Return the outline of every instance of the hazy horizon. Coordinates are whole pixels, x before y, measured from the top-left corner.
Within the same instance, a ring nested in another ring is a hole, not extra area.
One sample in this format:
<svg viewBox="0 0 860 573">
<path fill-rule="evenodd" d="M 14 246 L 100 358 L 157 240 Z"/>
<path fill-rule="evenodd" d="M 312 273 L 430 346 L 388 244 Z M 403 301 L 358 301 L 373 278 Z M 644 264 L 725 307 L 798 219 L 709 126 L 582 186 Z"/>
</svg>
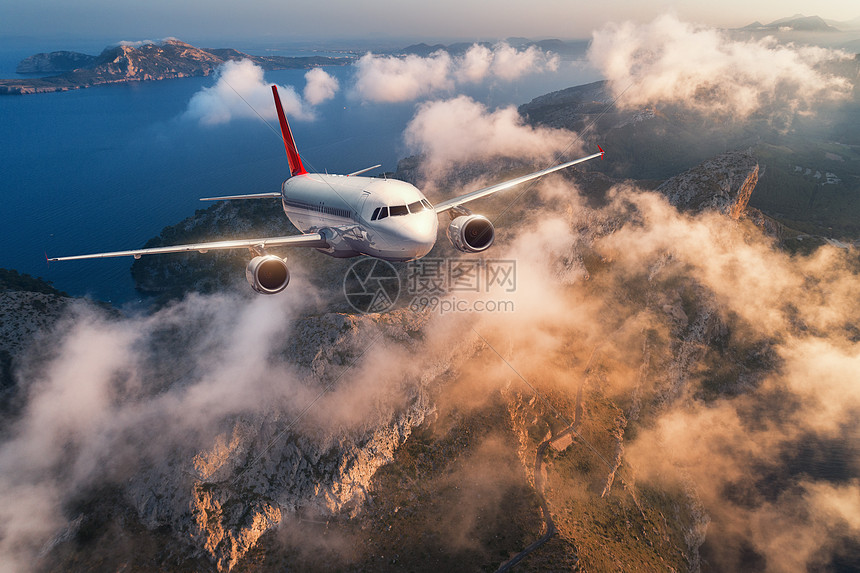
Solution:
<svg viewBox="0 0 860 573">
<path fill-rule="evenodd" d="M 583 3 L 560 4 L 552 0 L 535 0 L 524 12 L 518 5 L 500 6 L 487 0 L 459 3 L 446 0 L 432 5 L 368 3 L 358 9 L 352 4 L 337 0 L 295 9 L 266 0 L 254 0 L 241 6 L 226 3 L 191 1 L 180 5 L 162 0 L 122 7 L 102 0 L 70 4 L 53 0 L 37 0 L 32 3 L 0 6 L 0 33 L 6 40 L 29 41 L 134 41 L 172 37 L 198 42 L 229 41 L 246 43 L 372 41 L 382 44 L 406 41 L 467 41 L 513 37 L 583 39 L 609 22 L 646 22 L 668 12 L 684 20 L 715 27 L 738 28 L 756 21 L 766 23 L 797 14 L 816 15 L 828 20 L 845 22 L 859 19 L 860 11 L 844 2 L 827 0 L 811 5 L 806 2 L 778 2 L 770 0 L 753 4 L 734 0 L 718 5 L 700 0 L 684 3 L 660 1 L 644 4 L 626 0 L 595 10 Z"/>
</svg>

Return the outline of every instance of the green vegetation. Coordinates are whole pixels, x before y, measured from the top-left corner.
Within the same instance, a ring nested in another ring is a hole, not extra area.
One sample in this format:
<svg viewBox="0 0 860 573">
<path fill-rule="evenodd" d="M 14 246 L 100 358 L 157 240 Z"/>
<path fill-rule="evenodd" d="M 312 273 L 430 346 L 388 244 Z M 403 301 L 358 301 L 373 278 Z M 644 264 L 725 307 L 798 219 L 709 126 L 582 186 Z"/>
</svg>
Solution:
<svg viewBox="0 0 860 573">
<path fill-rule="evenodd" d="M 28 274 L 20 274 L 17 270 L 0 268 L 0 292 L 7 291 L 19 291 L 32 292 L 62 296 L 69 296 L 68 294 L 53 287 L 50 281 L 47 281 L 41 278 L 35 278 Z"/>
<path fill-rule="evenodd" d="M 765 174 L 761 177 L 749 204 L 769 214 L 787 226 L 807 234 L 854 239 L 860 238 L 860 148 L 822 139 L 816 139 L 799 135 L 783 136 L 778 144 L 761 144 L 755 150 L 756 156 L 765 167 Z"/>
<path fill-rule="evenodd" d="M 784 225 L 802 233 L 849 239 L 860 239 L 860 150 L 856 134 L 846 130 L 845 122 L 860 122 L 860 102 L 854 102 L 829 113 L 823 111 L 816 121 L 799 117 L 788 132 L 777 129 L 764 119 L 758 118 L 743 123 L 731 122 L 719 124 L 680 110 L 664 109 L 652 119 L 608 130 L 605 137 L 605 147 L 612 150 L 604 164 L 593 166 L 614 177 L 638 179 L 666 179 L 724 151 L 751 148 L 762 167 L 760 179 L 749 205 L 758 208 Z"/>
</svg>

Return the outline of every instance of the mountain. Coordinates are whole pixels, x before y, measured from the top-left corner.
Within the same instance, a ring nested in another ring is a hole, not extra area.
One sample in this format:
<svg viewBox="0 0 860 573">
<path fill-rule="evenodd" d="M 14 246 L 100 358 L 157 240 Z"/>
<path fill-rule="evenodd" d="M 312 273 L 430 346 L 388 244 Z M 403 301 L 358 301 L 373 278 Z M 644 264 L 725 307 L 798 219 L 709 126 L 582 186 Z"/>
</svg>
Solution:
<svg viewBox="0 0 860 573">
<path fill-rule="evenodd" d="M 802 32 L 837 32 L 840 30 L 835 27 L 830 25 L 821 18 L 817 16 L 806 17 L 801 14 L 797 14 L 790 17 L 779 19 L 764 25 L 758 22 L 755 22 L 744 27 L 743 30 L 761 30 L 784 31 L 788 30 Z"/>
<path fill-rule="evenodd" d="M 347 58 L 334 58 L 317 56 L 292 58 L 288 57 L 254 56 L 231 49 L 201 49 L 175 39 L 170 39 L 162 42 L 144 44 L 139 46 L 121 45 L 106 48 L 99 56 L 92 56 L 71 52 L 58 52 L 37 54 L 24 59 L 19 65 L 18 72 L 63 72 L 56 76 L 27 79 L 10 79 L 0 80 L 0 94 L 24 94 L 63 91 L 113 83 L 156 80 L 209 75 L 226 61 L 250 60 L 267 70 L 305 68 L 327 65 L 347 65 L 351 60 Z"/>
<path fill-rule="evenodd" d="M 799 20 L 807 17 L 802 14 L 798 13 L 791 16 L 781 18 L 773 21 L 767 25 L 769 26 L 779 26 L 795 20 Z"/>
<path fill-rule="evenodd" d="M 841 30 L 850 31 L 855 31 L 860 30 L 860 16 L 851 20 L 843 21 L 839 21 L 829 20 L 825 21 L 830 25 L 835 27 Z"/>
</svg>

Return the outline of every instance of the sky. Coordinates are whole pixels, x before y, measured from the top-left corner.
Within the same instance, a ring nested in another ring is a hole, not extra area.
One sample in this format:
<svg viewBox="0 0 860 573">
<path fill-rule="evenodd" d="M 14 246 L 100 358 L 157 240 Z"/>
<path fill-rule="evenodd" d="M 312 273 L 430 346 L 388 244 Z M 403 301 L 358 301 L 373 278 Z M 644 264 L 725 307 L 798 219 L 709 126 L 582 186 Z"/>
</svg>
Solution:
<svg viewBox="0 0 860 573">
<path fill-rule="evenodd" d="M 765 23 L 798 13 L 842 21 L 860 17 L 860 8 L 847 0 L 822 0 L 815 3 L 793 0 L 725 0 L 718 3 L 711 0 L 642 2 L 635 0 L 619 0 L 603 3 L 563 0 L 532 0 L 526 3 L 509 0 L 435 0 L 431 2 L 403 2 L 331 0 L 301 4 L 276 0 L 250 0 L 243 2 L 220 0 L 189 0 L 179 3 L 172 0 L 133 2 L 126 0 L 13 0 L 0 3 L 0 38 L 113 38 L 117 41 L 175 37 L 187 40 L 254 40 L 385 39 L 494 39 L 514 36 L 572 38 L 588 38 L 593 30 L 610 21 L 649 21 L 666 12 L 673 12 L 683 20 L 719 27 L 740 27 L 757 20 Z"/>
</svg>

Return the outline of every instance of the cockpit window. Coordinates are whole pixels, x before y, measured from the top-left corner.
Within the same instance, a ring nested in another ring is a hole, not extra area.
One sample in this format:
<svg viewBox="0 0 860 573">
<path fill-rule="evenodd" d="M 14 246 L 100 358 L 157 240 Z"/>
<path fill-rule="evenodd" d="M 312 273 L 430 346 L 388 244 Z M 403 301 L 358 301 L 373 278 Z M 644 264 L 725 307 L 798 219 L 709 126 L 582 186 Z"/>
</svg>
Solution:
<svg viewBox="0 0 860 573">
<path fill-rule="evenodd" d="M 377 220 L 378 217 L 381 209 L 382 208 L 378 207 L 373 211 L 373 213 L 371 217 L 371 221 Z"/>
<path fill-rule="evenodd" d="M 389 210 L 387 206 L 386 207 L 382 207 L 381 206 L 379 216 L 376 218 L 379 220 L 386 218 L 389 214 Z"/>
<path fill-rule="evenodd" d="M 391 217 L 392 216 L 408 215 L 407 205 L 400 205 L 398 206 L 390 206 L 389 208 Z"/>
<path fill-rule="evenodd" d="M 433 208 L 432 206 L 427 199 L 421 199 L 421 203 L 429 210 L 432 210 Z"/>
<path fill-rule="evenodd" d="M 409 208 L 410 213 L 416 213 L 421 211 L 425 209 L 421 201 L 419 200 L 408 205 L 408 210 Z"/>
</svg>

